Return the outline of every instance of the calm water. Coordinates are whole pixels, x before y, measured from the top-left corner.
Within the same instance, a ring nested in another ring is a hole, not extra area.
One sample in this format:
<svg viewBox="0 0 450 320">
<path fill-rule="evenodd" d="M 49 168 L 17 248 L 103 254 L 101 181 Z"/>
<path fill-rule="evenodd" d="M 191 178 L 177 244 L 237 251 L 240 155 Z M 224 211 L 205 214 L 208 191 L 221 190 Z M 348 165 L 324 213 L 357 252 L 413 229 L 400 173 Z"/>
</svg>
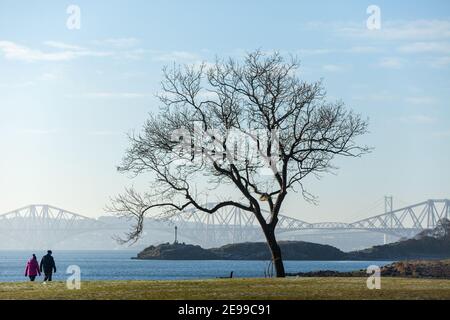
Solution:
<svg viewBox="0 0 450 320">
<path fill-rule="evenodd" d="M 54 277 L 55 280 L 65 280 L 67 276 L 65 272 L 69 265 L 77 265 L 81 268 L 82 280 L 134 280 L 157 279 L 188 279 L 211 278 L 228 275 L 233 270 L 236 277 L 264 277 L 264 271 L 268 265 L 268 261 L 168 261 L 132 260 L 131 257 L 135 256 L 137 252 L 131 251 L 54 251 L 53 255 L 58 269 Z M 373 264 L 382 266 L 391 262 L 388 261 L 285 261 L 285 267 L 287 272 L 326 270 L 347 271 L 364 269 Z M 11 281 L 25 281 L 24 272 L 26 262 L 33 252 L 17 251 L 0 251 L 0 282 Z M 36 252 L 39 261 L 44 252 Z"/>
</svg>

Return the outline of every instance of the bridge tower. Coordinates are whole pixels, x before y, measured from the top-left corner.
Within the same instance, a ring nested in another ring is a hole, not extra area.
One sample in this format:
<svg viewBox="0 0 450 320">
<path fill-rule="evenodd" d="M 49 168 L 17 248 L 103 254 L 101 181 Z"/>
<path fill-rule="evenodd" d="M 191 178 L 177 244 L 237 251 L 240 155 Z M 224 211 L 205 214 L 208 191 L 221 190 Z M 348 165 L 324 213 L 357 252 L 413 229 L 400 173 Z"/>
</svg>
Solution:
<svg viewBox="0 0 450 320">
<path fill-rule="evenodd" d="M 387 196 L 383 197 L 385 198 L 385 213 L 388 213 L 393 211 L 393 196 Z"/>
<path fill-rule="evenodd" d="M 384 199 L 384 212 L 385 214 L 389 213 L 393 211 L 393 196 L 391 195 L 389 196 L 385 196 Z M 391 228 L 393 227 L 393 219 L 392 215 L 389 219 L 388 223 Z M 388 240 L 387 238 L 387 234 L 384 234 L 383 243 L 386 244 L 387 244 Z"/>
</svg>

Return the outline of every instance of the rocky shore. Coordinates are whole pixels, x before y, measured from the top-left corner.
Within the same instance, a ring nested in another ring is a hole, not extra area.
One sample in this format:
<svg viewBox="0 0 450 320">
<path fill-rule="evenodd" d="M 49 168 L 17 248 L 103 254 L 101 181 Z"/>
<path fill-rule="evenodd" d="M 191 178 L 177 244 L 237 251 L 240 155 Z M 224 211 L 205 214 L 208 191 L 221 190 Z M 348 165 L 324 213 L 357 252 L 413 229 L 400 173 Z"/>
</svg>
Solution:
<svg viewBox="0 0 450 320">
<path fill-rule="evenodd" d="M 445 260 L 427 260 L 405 261 L 395 262 L 391 264 L 381 267 L 381 276 L 392 277 L 428 278 L 446 279 L 450 279 L 450 259 Z M 348 272 L 341 272 L 326 270 L 320 270 L 320 271 L 289 273 L 288 276 L 311 277 L 366 277 L 367 275 L 366 270 L 360 270 Z"/>
</svg>

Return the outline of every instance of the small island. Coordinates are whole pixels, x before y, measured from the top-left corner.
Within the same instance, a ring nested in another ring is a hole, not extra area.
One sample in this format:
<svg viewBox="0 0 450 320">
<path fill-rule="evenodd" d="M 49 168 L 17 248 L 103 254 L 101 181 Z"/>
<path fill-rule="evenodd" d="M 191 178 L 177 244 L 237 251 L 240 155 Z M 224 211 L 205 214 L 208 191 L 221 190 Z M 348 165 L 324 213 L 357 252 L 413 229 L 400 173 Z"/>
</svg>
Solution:
<svg viewBox="0 0 450 320">
<path fill-rule="evenodd" d="M 271 260 L 271 255 L 266 243 L 262 242 L 249 242 L 225 245 L 218 248 L 205 249 L 197 245 L 188 244 L 175 242 L 174 244 L 166 243 L 155 246 L 150 246 L 143 250 L 133 259 L 154 260 Z M 345 253 L 338 249 L 328 245 L 324 245 L 299 241 L 280 241 L 279 244 L 283 252 L 285 260 L 341 260 L 345 258 Z"/>
</svg>

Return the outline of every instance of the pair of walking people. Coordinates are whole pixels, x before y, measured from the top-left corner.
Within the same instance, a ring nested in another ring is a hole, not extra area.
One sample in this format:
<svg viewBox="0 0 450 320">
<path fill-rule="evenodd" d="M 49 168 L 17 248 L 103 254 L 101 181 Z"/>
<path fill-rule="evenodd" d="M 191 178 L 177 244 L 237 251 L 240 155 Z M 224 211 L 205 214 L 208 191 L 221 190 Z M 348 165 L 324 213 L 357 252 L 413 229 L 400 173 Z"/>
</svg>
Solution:
<svg viewBox="0 0 450 320">
<path fill-rule="evenodd" d="M 42 271 L 44 274 L 44 282 L 48 281 L 52 281 L 52 276 L 55 271 L 56 274 L 56 265 L 53 257 L 52 256 L 52 251 L 48 250 L 46 255 L 42 257 L 40 264 L 38 262 L 35 254 L 33 254 L 31 259 L 27 263 L 25 271 L 25 276 L 29 277 L 30 281 L 34 281 L 37 276 L 41 276 Z"/>
</svg>

